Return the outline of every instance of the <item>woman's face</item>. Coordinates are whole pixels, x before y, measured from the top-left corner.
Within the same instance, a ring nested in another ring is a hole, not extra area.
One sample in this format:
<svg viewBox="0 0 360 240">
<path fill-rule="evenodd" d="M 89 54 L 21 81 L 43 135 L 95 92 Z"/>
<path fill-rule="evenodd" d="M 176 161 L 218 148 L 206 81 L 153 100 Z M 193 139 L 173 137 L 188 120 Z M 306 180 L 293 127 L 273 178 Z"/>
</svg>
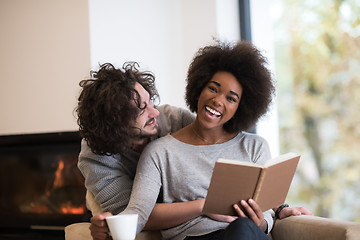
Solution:
<svg viewBox="0 0 360 240">
<path fill-rule="evenodd" d="M 221 127 L 228 121 L 233 117 L 236 112 L 240 102 L 242 94 L 242 87 L 234 75 L 228 72 L 220 71 L 215 73 L 211 80 L 206 84 L 199 97 L 198 102 L 198 111 L 197 113 L 199 121 L 202 121 L 203 125 L 208 128 Z"/>
</svg>

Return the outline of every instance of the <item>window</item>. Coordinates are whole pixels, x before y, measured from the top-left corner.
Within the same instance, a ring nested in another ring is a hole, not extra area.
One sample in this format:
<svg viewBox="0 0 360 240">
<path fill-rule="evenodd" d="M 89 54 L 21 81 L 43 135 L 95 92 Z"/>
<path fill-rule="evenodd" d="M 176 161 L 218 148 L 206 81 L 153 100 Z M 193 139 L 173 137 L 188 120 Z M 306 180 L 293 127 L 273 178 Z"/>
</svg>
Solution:
<svg viewBox="0 0 360 240">
<path fill-rule="evenodd" d="M 294 205 L 305 205 L 316 215 L 360 222 L 360 204 L 358 200 L 360 196 L 360 156 L 357 150 L 360 145 L 360 95 L 360 0 L 345 0 L 341 1 L 331 0 L 310 1 L 298 0 L 277 0 L 271 1 L 257 0 L 251 2 L 252 37 L 254 44 L 265 51 L 277 82 L 277 101 L 272 118 L 277 120 L 272 122 L 268 120 L 263 128 L 278 129 L 278 150 L 282 153 L 293 151 L 302 155 L 298 170 L 287 200 Z M 269 134 L 268 142 L 277 142 L 276 133 Z M 259 135 L 262 127 L 259 123 Z"/>
</svg>

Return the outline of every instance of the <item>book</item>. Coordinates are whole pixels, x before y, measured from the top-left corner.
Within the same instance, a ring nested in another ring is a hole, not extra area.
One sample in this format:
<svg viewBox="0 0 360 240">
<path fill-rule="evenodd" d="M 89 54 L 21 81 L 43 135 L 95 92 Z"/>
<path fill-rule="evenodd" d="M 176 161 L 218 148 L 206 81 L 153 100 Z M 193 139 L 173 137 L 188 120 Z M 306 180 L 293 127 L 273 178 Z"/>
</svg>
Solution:
<svg viewBox="0 0 360 240">
<path fill-rule="evenodd" d="M 254 163 L 237 160 L 219 159 L 215 164 L 203 209 L 203 213 L 213 213 L 227 215 L 237 215 L 233 207 L 236 202 L 238 205 L 241 200 L 247 200 L 251 198 L 256 201 L 263 211 L 274 208 L 284 203 L 299 161 L 300 155 L 293 153 L 286 153 L 268 161 L 264 166 Z"/>
</svg>

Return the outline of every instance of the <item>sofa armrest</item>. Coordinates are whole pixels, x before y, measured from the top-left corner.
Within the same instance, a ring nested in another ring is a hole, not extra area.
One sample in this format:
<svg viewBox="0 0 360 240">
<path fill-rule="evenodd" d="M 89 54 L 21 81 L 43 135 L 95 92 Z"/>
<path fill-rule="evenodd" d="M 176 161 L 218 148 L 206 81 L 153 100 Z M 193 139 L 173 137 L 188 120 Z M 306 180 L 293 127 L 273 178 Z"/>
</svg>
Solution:
<svg viewBox="0 0 360 240">
<path fill-rule="evenodd" d="M 65 230 L 65 240 L 91 240 L 92 238 L 91 233 L 89 227 L 90 227 L 90 223 L 86 222 L 79 222 L 81 223 L 76 223 L 66 226 L 64 232 Z M 162 239 L 160 231 L 143 231 L 136 235 L 136 239 L 134 240 L 160 240 Z"/>
<path fill-rule="evenodd" d="M 66 226 L 64 230 L 65 232 L 65 240 L 91 240 L 92 238 L 91 233 L 89 227 L 90 227 L 90 223 L 86 222 L 79 222 L 81 223 L 76 223 Z"/>
<path fill-rule="evenodd" d="M 275 240 L 313 240 L 317 239 L 338 240 L 352 240 L 359 239 L 360 233 L 360 223 L 351 222 L 332 219 L 314 216 L 309 216 L 303 215 L 301 216 L 294 216 L 286 218 L 281 220 L 277 220 L 271 233 L 272 239 Z"/>
</svg>

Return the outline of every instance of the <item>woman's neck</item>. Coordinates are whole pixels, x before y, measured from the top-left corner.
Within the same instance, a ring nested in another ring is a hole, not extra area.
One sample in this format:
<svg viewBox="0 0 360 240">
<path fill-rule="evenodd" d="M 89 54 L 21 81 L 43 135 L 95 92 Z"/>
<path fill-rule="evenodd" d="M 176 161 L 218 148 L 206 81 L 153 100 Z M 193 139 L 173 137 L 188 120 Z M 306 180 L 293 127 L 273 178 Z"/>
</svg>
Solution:
<svg viewBox="0 0 360 240">
<path fill-rule="evenodd" d="M 204 127 L 199 123 L 195 119 L 195 122 L 173 134 L 173 137 L 182 142 L 193 145 L 207 145 L 220 144 L 226 142 L 235 137 L 238 133 L 229 133 L 224 130 L 223 127 L 209 129 Z"/>
<path fill-rule="evenodd" d="M 223 131 L 207 130 L 203 130 L 194 123 L 190 125 L 191 129 L 195 135 L 196 136 L 193 136 L 205 144 L 203 145 L 211 145 L 220 143 L 224 138 L 225 140 L 225 130 L 224 132 L 222 128 L 221 130 Z"/>
</svg>

